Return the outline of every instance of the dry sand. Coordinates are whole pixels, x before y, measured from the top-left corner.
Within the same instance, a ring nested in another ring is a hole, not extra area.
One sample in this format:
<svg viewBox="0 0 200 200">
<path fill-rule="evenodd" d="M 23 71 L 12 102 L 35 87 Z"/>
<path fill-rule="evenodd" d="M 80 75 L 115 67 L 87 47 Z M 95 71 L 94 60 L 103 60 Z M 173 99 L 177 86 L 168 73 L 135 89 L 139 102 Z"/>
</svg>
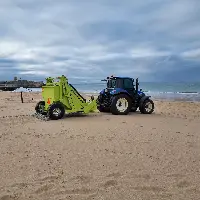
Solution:
<svg viewBox="0 0 200 200">
<path fill-rule="evenodd" d="M 138 112 L 125 116 L 115 116 L 110 114 L 94 113 L 85 116 L 67 117 L 58 121 L 42 121 L 31 116 L 34 112 L 34 106 L 42 97 L 37 93 L 24 93 L 24 104 L 20 103 L 20 93 L 0 92 L 0 182 L 0 200 L 11 200 L 15 199 L 24 200 L 30 199 L 35 200 L 67 199 L 121 200 L 133 199 L 142 200 L 184 200 L 200 200 L 200 103 L 174 102 L 155 102 L 156 106 L 155 114 L 149 115 L 143 115 Z"/>
</svg>

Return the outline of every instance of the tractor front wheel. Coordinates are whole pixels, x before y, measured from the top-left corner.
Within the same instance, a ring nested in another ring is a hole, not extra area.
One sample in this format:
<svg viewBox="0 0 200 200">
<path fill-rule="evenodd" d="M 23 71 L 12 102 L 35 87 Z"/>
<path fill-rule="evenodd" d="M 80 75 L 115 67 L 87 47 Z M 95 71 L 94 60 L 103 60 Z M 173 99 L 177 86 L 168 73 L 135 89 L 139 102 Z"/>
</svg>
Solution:
<svg viewBox="0 0 200 200">
<path fill-rule="evenodd" d="M 109 112 L 111 110 L 109 108 L 105 107 L 100 105 L 99 107 L 98 105 L 98 110 L 101 112 Z"/>
<path fill-rule="evenodd" d="M 131 100 L 128 96 L 124 94 L 120 94 L 120 95 L 115 96 L 112 101 L 111 105 L 111 109 L 110 109 L 112 114 L 117 115 L 126 115 L 130 112 L 131 106 Z"/>
<path fill-rule="evenodd" d="M 59 103 L 55 103 L 51 105 L 50 106 L 48 110 L 48 115 L 50 119 L 55 120 L 61 119 L 64 115 L 65 113 L 65 109 L 63 105 Z"/>
<path fill-rule="evenodd" d="M 143 114 L 151 114 L 154 110 L 154 102 L 150 99 L 146 99 L 140 107 L 140 112 Z"/>
</svg>

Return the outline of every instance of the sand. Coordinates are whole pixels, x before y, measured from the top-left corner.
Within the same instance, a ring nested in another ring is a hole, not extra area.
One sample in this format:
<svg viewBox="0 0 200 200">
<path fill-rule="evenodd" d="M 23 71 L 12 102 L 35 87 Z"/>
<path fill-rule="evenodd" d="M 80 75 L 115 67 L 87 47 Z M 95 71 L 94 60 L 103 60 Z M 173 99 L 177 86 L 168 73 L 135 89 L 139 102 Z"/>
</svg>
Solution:
<svg viewBox="0 0 200 200">
<path fill-rule="evenodd" d="M 115 116 L 108 113 L 94 113 L 84 116 L 66 117 L 57 121 L 42 121 L 31 116 L 34 112 L 34 106 L 41 98 L 40 93 L 24 93 L 24 104 L 20 103 L 20 93 L 0 92 L 0 189 L 0 200 L 25 200 L 29 199 L 34 200 L 85 199 L 90 200 L 125 200 L 129 199 L 146 200 L 200 200 L 200 103 L 176 102 L 155 102 L 156 109 L 153 115 L 143 115 L 138 112 L 123 116 Z"/>
</svg>

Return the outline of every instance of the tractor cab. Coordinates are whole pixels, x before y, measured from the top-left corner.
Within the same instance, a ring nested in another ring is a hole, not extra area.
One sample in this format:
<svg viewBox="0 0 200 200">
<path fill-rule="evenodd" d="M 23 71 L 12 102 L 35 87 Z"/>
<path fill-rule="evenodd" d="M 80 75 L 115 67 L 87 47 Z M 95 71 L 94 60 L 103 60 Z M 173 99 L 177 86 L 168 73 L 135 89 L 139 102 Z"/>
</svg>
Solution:
<svg viewBox="0 0 200 200">
<path fill-rule="evenodd" d="M 124 88 L 122 89 L 129 88 L 133 88 L 134 84 L 133 85 L 134 79 L 127 77 L 107 77 L 107 88 Z"/>
<path fill-rule="evenodd" d="M 110 76 L 112 77 L 107 77 L 107 79 L 103 81 L 105 81 L 107 82 L 107 86 L 106 87 L 105 92 L 113 93 L 118 92 L 123 90 L 127 92 L 132 96 L 133 95 L 137 95 L 138 93 L 138 88 L 139 84 L 138 79 L 137 77 L 136 82 L 133 78 L 127 77 L 118 77 Z M 141 93 L 141 90 L 140 91 Z"/>
</svg>

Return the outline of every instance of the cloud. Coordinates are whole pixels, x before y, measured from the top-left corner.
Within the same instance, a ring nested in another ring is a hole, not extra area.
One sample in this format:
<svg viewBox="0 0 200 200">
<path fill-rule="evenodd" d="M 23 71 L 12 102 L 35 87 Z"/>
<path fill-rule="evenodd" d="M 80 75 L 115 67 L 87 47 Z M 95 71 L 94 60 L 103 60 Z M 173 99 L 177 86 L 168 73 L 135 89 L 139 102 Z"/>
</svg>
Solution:
<svg viewBox="0 0 200 200">
<path fill-rule="evenodd" d="M 200 32 L 199 14 L 200 4 L 199 0 L 148 0 L 144 1 L 128 0 L 123 1 L 111 0 L 89 0 L 85 1 L 75 0 L 59 0 L 55 1 L 51 0 L 2 0 L 0 3 L 0 79 L 6 79 L 17 76 L 34 79 L 43 79 L 47 76 L 55 76 L 63 74 L 74 80 L 89 80 L 101 79 L 111 74 L 139 77 L 144 81 L 156 81 L 154 80 L 166 81 L 183 80 L 188 75 L 190 71 L 198 70 L 199 66 L 200 44 L 199 38 Z M 172 76 L 168 76 L 174 72 L 177 73 Z M 191 74 L 191 80 L 195 77 Z"/>
<path fill-rule="evenodd" d="M 200 62 L 200 48 L 196 49 L 195 49 L 183 52 L 181 55 L 182 55 L 182 57 L 190 59 L 198 59 Z"/>
</svg>

